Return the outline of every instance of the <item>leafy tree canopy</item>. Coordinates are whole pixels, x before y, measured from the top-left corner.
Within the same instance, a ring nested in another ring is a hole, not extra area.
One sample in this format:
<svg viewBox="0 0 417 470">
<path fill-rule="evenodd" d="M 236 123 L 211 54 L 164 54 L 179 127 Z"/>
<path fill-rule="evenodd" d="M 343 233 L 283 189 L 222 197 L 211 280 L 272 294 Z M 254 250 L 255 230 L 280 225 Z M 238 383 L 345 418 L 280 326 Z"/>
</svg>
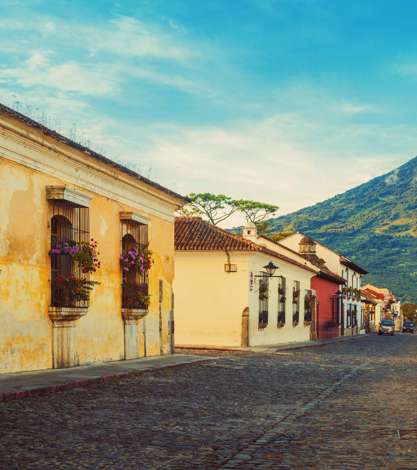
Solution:
<svg viewBox="0 0 417 470">
<path fill-rule="evenodd" d="M 181 213 L 184 215 L 199 215 L 204 216 L 214 225 L 216 225 L 230 217 L 237 209 L 233 203 L 234 202 L 232 198 L 223 194 L 201 193 L 190 193 L 187 197 L 190 201 L 187 205 L 182 208 Z"/>
<path fill-rule="evenodd" d="M 406 302 L 401 305 L 401 311 L 405 319 L 412 320 L 416 320 L 417 318 L 417 305 L 413 303 L 410 303 Z"/>
<path fill-rule="evenodd" d="M 261 231 L 267 230 L 267 219 L 275 215 L 279 206 L 259 202 L 257 201 L 240 199 L 236 200 L 223 194 L 201 193 L 192 193 L 187 196 L 190 202 L 179 211 L 184 215 L 199 215 L 207 218 L 210 223 L 216 225 L 230 217 L 234 213 L 239 212 L 243 214 L 248 222 L 253 223 L 258 226 Z"/>
<path fill-rule="evenodd" d="M 247 221 L 252 223 L 256 225 L 275 215 L 278 209 L 278 206 L 274 205 L 251 200 L 239 199 L 241 200 L 234 200 L 233 203 L 238 210 L 243 213 Z"/>
</svg>

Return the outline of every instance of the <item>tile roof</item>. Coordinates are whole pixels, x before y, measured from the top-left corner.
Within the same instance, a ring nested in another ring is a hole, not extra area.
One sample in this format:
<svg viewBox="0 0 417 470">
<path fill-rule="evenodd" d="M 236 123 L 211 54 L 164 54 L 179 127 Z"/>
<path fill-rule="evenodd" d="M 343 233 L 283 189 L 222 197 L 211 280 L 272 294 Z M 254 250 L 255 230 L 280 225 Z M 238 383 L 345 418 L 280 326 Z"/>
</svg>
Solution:
<svg viewBox="0 0 417 470">
<path fill-rule="evenodd" d="M 188 202 L 185 197 L 161 185 L 114 161 L 68 138 L 32 119 L 0 103 L 0 112 L 18 120 L 23 123 L 33 128 L 38 129 L 45 134 L 83 153 L 115 168 L 124 173 L 134 177 L 144 183 L 184 203 Z"/>
<path fill-rule="evenodd" d="M 341 255 L 340 260 L 341 264 L 342 264 L 361 274 L 368 274 L 368 271 L 367 271 L 361 267 L 345 256 Z"/>
<path fill-rule="evenodd" d="M 309 271 L 315 273 L 313 269 L 279 253 L 257 244 L 240 236 L 233 234 L 211 224 L 197 217 L 177 217 L 175 220 L 175 249 L 178 251 L 229 251 L 252 252 L 260 252 L 276 258 Z"/>
<path fill-rule="evenodd" d="M 312 264 L 320 269 L 319 275 L 323 278 L 339 284 L 345 284 L 346 280 L 342 277 L 330 270 L 326 265 L 325 260 L 319 257 L 315 254 L 300 254 Z"/>
<path fill-rule="evenodd" d="M 339 284 L 345 284 L 346 280 L 342 277 L 328 269 L 324 259 L 320 258 L 315 254 L 306 254 L 298 252 L 276 241 L 269 237 L 261 234 L 259 238 L 264 238 L 268 240 L 278 246 L 296 255 L 305 259 L 318 268 L 320 271 L 318 274 L 323 278 Z M 307 237 L 314 243 L 316 243 L 312 238 Z"/>
<path fill-rule="evenodd" d="M 373 299 L 384 301 L 385 297 L 384 294 L 377 292 L 368 288 L 364 289 L 361 289 L 361 293 L 366 297 L 372 300 L 375 300 Z"/>
</svg>

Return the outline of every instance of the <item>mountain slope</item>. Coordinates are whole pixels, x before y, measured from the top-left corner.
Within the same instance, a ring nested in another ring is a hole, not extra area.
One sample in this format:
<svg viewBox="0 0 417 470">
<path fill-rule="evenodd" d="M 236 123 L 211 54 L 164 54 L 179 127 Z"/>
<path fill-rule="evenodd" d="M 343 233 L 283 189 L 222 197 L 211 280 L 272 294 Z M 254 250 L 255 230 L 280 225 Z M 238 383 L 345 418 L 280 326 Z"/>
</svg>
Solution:
<svg viewBox="0 0 417 470">
<path fill-rule="evenodd" d="M 310 235 L 329 247 L 350 257 L 370 272 L 366 280 L 391 289 L 404 300 L 417 300 L 417 156 L 405 164 L 385 175 L 373 179 L 368 182 L 325 201 L 271 221 L 271 231 L 296 230 Z"/>
</svg>

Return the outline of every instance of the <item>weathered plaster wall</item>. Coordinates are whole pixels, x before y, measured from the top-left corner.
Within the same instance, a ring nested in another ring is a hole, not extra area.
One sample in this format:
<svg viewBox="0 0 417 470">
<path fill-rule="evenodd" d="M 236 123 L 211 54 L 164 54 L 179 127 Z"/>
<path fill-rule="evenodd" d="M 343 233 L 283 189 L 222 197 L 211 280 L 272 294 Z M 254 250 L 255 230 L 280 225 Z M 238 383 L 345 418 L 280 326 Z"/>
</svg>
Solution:
<svg viewBox="0 0 417 470">
<path fill-rule="evenodd" d="M 228 261 L 225 252 L 177 251 L 175 257 L 175 280 L 174 284 L 175 300 L 175 337 L 176 345 L 189 345 L 224 347 L 241 347 L 241 337 L 242 312 L 248 305 L 248 273 L 247 256 L 236 253 L 230 253 L 230 263 L 237 265 L 237 273 L 225 273 L 224 266 Z"/>
<path fill-rule="evenodd" d="M 280 267 L 276 274 L 286 277 L 286 317 L 285 326 L 278 328 L 277 324 L 278 314 L 278 278 L 270 278 L 269 283 L 269 305 L 268 324 L 265 328 L 259 329 L 258 326 L 259 304 L 259 278 L 254 278 L 254 285 L 250 294 L 249 339 L 250 346 L 255 346 L 270 345 L 300 341 L 308 341 L 310 338 L 310 326 L 304 324 L 304 296 L 306 289 L 310 289 L 311 279 L 314 273 L 298 267 L 284 261 L 273 259 L 273 262 Z M 293 281 L 300 281 L 300 300 L 299 321 L 298 325 L 294 327 L 292 321 L 292 295 Z M 256 254 L 251 257 L 250 269 L 254 275 L 258 275 L 263 271 L 262 267 L 266 265 L 272 258 L 264 254 Z"/>
<path fill-rule="evenodd" d="M 112 178 L 94 168 L 88 168 L 56 152 L 52 155 L 51 150 L 18 138 L 2 128 L 0 122 L 0 372 L 6 372 L 50 368 L 52 364 L 52 325 L 48 316 L 50 297 L 50 259 L 48 254 L 50 247 L 49 204 L 46 198 L 46 186 L 65 184 L 92 197 L 90 212 L 90 235 L 98 241 L 101 261 L 101 270 L 92 277 L 101 283 L 92 293 L 88 314 L 77 322 L 77 356 L 80 364 L 124 358 L 124 332 L 121 314 L 121 273 L 119 262 L 121 248 L 119 211 L 137 211 L 149 220 L 149 241 L 155 262 L 150 273 L 150 288 L 151 302 L 148 315 L 139 322 L 139 355 L 155 355 L 168 352 L 168 325 L 174 269 L 174 234 L 173 215 L 176 204 L 151 195 L 148 189 L 141 191 L 136 182 L 128 185 L 115 170 Z M 159 280 L 163 280 L 164 296 L 161 304 L 162 336 L 159 330 Z M 74 176 L 79 184 L 74 184 Z"/>
</svg>

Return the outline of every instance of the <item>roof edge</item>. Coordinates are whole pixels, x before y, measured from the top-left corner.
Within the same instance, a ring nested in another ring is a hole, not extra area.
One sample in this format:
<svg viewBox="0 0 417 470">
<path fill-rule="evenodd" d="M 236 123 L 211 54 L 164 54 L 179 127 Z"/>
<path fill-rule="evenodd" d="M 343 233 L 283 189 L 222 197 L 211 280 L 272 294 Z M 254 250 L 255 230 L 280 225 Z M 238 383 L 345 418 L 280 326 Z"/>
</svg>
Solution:
<svg viewBox="0 0 417 470">
<path fill-rule="evenodd" d="M 0 112 L 9 116 L 28 126 L 39 130 L 57 141 L 89 156 L 92 157 L 101 162 L 111 166 L 126 174 L 135 178 L 154 189 L 158 190 L 183 203 L 189 202 L 188 198 L 185 197 L 145 177 L 123 165 L 118 163 L 107 157 L 83 145 L 78 143 L 67 137 L 49 128 L 29 117 L 1 103 L 0 104 Z"/>
</svg>

